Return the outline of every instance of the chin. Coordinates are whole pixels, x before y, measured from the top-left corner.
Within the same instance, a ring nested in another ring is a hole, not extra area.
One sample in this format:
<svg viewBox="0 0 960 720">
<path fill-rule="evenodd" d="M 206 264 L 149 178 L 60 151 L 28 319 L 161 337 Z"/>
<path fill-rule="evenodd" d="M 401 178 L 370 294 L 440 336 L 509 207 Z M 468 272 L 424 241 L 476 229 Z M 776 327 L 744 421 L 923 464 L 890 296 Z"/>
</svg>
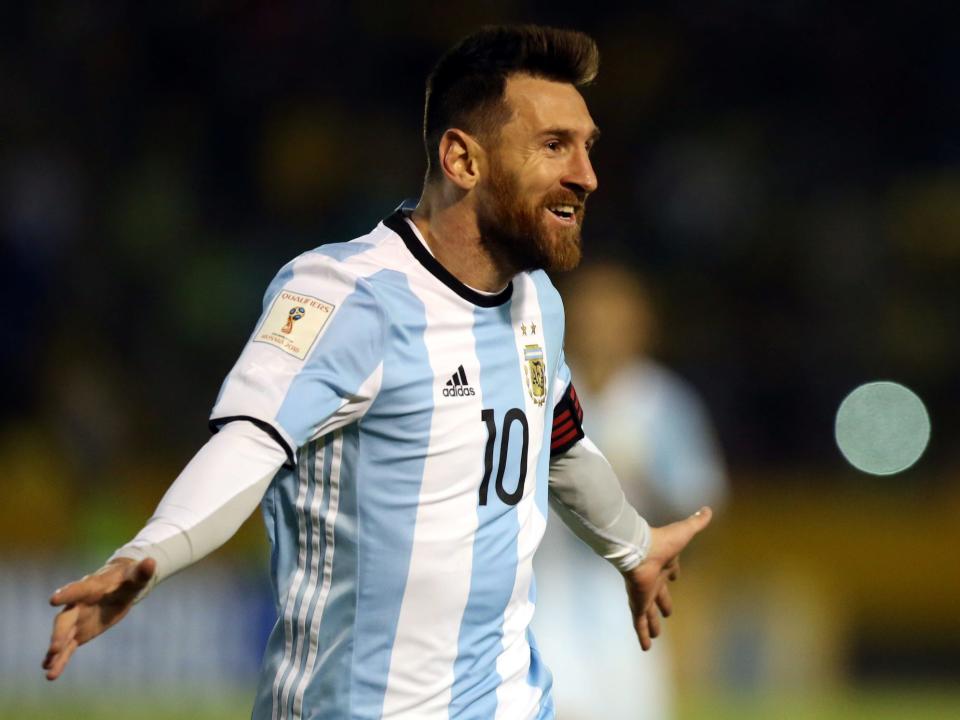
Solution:
<svg viewBox="0 0 960 720">
<path fill-rule="evenodd" d="M 574 250 L 566 253 L 555 255 L 544 269 L 551 272 L 565 272 L 575 269 L 579 264 L 581 260 L 581 253 L 579 247 Z"/>
<path fill-rule="evenodd" d="M 578 228 L 575 236 L 557 237 L 552 238 L 548 248 L 544 248 L 541 265 L 544 270 L 551 272 L 562 272 L 571 270 L 577 267 L 580 262 L 582 256 L 580 234 Z"/>
</svg>

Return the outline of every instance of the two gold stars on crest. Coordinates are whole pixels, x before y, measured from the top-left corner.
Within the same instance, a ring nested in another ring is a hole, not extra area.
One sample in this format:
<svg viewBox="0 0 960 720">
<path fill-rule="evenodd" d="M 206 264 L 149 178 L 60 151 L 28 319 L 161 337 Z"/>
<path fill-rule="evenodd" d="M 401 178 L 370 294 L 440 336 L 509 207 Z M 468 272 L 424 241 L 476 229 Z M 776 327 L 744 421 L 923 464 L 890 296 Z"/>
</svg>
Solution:
<svg viewBox="0 0 960 720">
<path fill-rule="evenodd" d="M 520 329 L 523 336 L 528 336 L 528 327 L 531 335 L 536 335 L 536 331 L 537 327 L 535 323 L 532 322 L 528 325 L 525 323 L 521 323 Z"/>
</svg>

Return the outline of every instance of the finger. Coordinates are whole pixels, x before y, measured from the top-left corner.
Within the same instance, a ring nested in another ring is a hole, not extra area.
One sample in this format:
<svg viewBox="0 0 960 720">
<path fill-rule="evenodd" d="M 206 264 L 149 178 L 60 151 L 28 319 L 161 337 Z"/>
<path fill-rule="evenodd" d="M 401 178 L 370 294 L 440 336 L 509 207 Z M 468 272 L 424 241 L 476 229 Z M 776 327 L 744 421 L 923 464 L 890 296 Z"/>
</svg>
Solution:
<svg viewBox="0 0 960 720">
<path fill-rule="evenodd" d="M 673 611 L 673 604 L 668 587 L 664 585 L 656 597 L 656 603 L 663 617 L 669 617 Z"/>
<path fill-rule="evenodd" d="M 42 666 L 45 669 L 49 669 L 58 655 L 72 642 L 76 641 L 78 645 L 83 643 L 77 639 L 77 631 L 73 628 L 62 642 L 58 642 L 56 646 L 52 643 L 45 656 Z"/>
<path fill-rule="evenodd" d="M 638 617 L 636 621 L 635 627 L 642 650 L 647 651 L 652 647 L 652 642 L 651 640 L 647 617 L 645 613 L 641 613 Z"/>
<path fill-rule="evenodd" d="M 664 568 L 667 573 L 668 580 L 675 581 L 680 577 L 680 561 L 679 556 L 675 556 Z"/>
<path fill-rule="evenodd" d="M 59 652 L 75 632 L 79 609 L 75 606 L 67 606 L 58 613 L 54 620 L 50 643 L 50 650 L 54 652 Z"/>
<path fill-rule="evenodd" d="M 661 631 L 660 621 L 656 607 L 651 606 L 648 610 L 646 614 L 647 623 L 651 639 L 659 636 Z"/>
<path fill-rule="evenodd" d="M 67 642 L 64 642 L 63 644 L 55 648 L 52 644 L 48 649 L 41 666 L 45 669 L 49 669 L 51 666 L 53 661 L 62 650 L 66 648 Z"/>
<path fill-rule="evenodd" d="M 77 642 L 72 640 L 61 652 L 54 654 L 50 661 L 46 675 L 48 680 L 56 680 L 62 673 L 71 656 L 78 646 Z"/>
<path fill-rule="evenodd" d="M 97 602 L 112 583 L 99 575 L 91 575 L 71 583 L 55 591 L 51 596 L 49 601 L 52 606 L 58 606 L 72 604 L 79 602 L 90 603 Z"/>
<path fill-rule="evenodd" d="M 73 639 L 64 649 L 64 650 L 56 655 L 53 659 L 46 675 L 47 680 L 56 680 L 61 674 L 78 646 L 78 643 Z"/>
</svg>

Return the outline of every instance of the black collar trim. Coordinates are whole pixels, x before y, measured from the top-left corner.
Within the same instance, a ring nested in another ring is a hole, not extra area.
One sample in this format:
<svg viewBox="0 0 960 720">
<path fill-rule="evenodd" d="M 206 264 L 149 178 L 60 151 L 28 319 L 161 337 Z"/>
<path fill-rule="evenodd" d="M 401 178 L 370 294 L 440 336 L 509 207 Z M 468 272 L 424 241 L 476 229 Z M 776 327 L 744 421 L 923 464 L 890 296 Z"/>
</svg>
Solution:
<svg viewBox="0 0 960 720">
<path fill-rule="evenodd" d="M 483 307 L 495 307 L 504 304 L 512 297 L 513 285 L 512 281 L 500 292 L 494 295 L 486 295 L 478 292 L 464 284 L 444 267 L 437 260 L 424 246 L 407 222 L 403 206 L 382 221 L 384 225 L 399 236 L 413 256 L 433 275 L 462 298 L 476 305 Z"/>
</svg>

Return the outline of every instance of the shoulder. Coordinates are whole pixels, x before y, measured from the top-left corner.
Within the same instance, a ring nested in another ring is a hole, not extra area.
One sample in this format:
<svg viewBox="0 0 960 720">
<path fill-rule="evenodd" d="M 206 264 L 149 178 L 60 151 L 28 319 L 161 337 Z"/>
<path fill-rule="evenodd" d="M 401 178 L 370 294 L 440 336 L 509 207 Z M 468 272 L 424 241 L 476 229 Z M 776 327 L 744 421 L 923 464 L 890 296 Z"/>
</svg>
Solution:
<svg viewBox="0 0 960 720">
<path fill-rule="evenodd" d="M 550 299 L 560 300 L 560 295 L 548 274 L 544 270 L 538 269 L 524 273 L 536 287 L 539 294 L 543 297 Z"/>
<path fill-rule="evenodd" d="M 287 262 L 277 274 L 277 279 L 282 281 L 301 275 L 323 274 L 332 273 L 358 278 L 364 277 L 376 269 L 376 252 L 387 241 L 390 233 L 379 223 L 371 232 L 348 241 L 326 243 L 304 252 Z"/>
<path fill-rule="evenodd" d="M 679 374 L 661 363 L 649 358 L 645 358 L 629 364 L 620 374 L 619 386 L 628 394 L 636 396 L 643 396 L 670 408 L 675 412 L 682 412 L 697 415 L 703 414 L 705 410 L 702 400 L 693 385 Z"/>
<path fill-rule="evenodd" d="M 325 291 L 341 294 L 345 291 L 356 290 L 369 293 L 378 274 L 392 265 L 392 260 L 396 253 L 395 235 L 380 222 L 371 232 L 348 241 L 326 243 L 303 253 L 292 259 L 281 268 L 268 287 L 264 300 L 269 301 L 284 289 L 297 289 L 303 291 Z"/>
<path fill-rule="evenodd" d="M 522 273 L 536 289 L 539 303 L 544 310 L 563 313 L 563 304 L 561 295 L 546 272 L 541 269 Z"/>
<path fill-rule="evenodd" d="M 352 324 L 374 327 L 384 325 L 385 313 L 374 289 L 374 277 L 384 266 L 384 246 L 389 245 L 392 234 L 379 223 L 370 233 L 345 242 L 328 243 L 302 253 L 285 264 L 274 277 L 263 296 L 263 311 L 268 320 L 286 320 L 286 312 L 296 319 L 314 315 L 311 307 L 330 318 L 339 317 Z"/>
</svg>

